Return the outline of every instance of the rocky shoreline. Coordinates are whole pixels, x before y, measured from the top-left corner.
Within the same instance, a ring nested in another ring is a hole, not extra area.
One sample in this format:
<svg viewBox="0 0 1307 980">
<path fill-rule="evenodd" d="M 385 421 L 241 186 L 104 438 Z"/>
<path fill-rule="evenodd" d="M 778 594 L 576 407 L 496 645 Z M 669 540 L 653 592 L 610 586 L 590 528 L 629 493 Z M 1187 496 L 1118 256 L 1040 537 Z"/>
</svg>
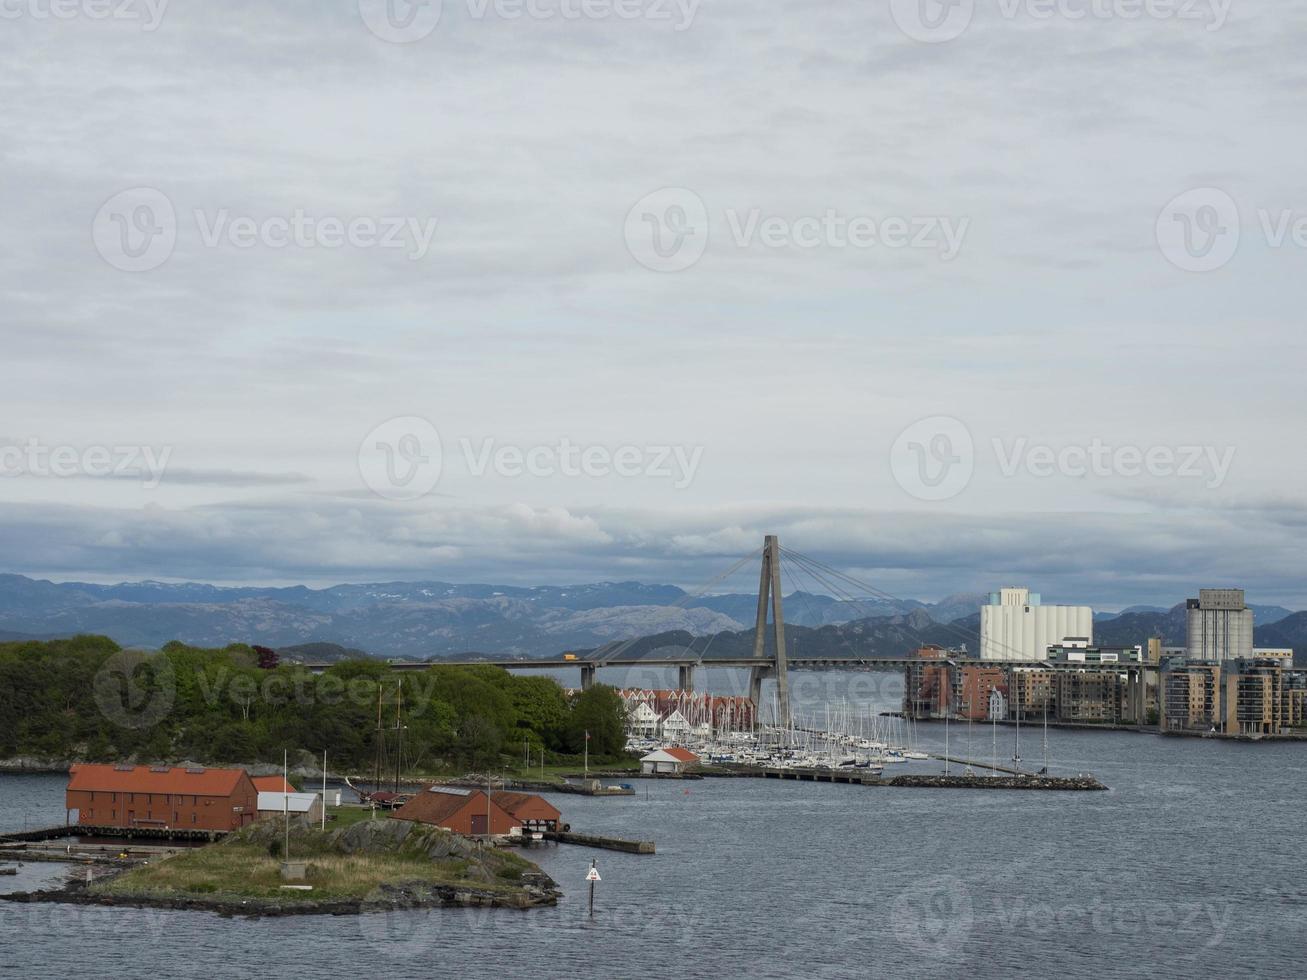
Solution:
<svg viewBox="0 0 1307 980">
<path fill-rule="evenodd" d="M 123 861 L 90 883 L 74 879 L 45 890 L 0 894 L 0 901 L 199 911 L 225 916 L 264 917 L 299 915 L 353 915 L 401 910 L 467 907 L 527 910 L 556 904 L 562 893 L 555 881 L 529 861 L 496 848 L 483 848 L 448 831 L 404 821 L 386 820 L 362 823 L 322 833 L 301 821 L 290 826 L 291 843 L 306 865 L 308 891 L 281 891 L 267 873 L 276 866 L 268 847 L 277 850 L 283 832 L 273 823 L 256 823 L 216 844 L 179 852 L 160 861 Z M 329 865 L 352 855 L 395 863 L 389 877 L 366 888 L 350 889 L 350 878 L 331 880 L 330 872 L 319 871 L 317 861 Z M 458 869 L 456 880 L 424 877 L 426 870 L 449 861 Z M 181 862 L 185 876 L 178 880 L 176 862 Z"/>
<path fill-rule="evenodd" d="M 359 899 L 290 900 L 286 901 L 252 898 L 245 899 L 201 896 L 179 897 L 142 894 L 108 894 L 90 891 L 80 881 L 59 889 L 0 895 L 0 900 L 18 903 L 44 903 L 110 907 L 150 908 L 214 913 L 220 916 L 257 918 L 299 915 L 355 915 L 402 910 L 475 907 L 525 910 L 556 904 L 561 893 L 551 879 L 543 875 L 541 882 L 525 882 L 519 892 L 509 895 L 489 890 L 414 882 L 381 885 L 373 896 Z"/>
</svg>

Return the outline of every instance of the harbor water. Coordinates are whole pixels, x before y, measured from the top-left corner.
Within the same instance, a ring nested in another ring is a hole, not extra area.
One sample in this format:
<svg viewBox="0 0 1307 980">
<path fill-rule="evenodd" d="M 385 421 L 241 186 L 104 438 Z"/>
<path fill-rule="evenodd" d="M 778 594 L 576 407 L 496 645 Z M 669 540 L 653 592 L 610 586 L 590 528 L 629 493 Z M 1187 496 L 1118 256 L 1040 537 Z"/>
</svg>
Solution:
<svg viewBox="0 0 1307 980">
<path fill-rule="evenodd" d="M 1054 731 L 1048 737 L 1057 772 L 1092 771 L 1111 788 L 1106 794 L 899 789 L 742 779 L 639 781 L 636 796 L 599 799 L 568 795 L 554 798 L 574 829 L 657 841 L 657 855 L 640 856 L 547 845 L 530 853 L 566 892 L 558 907 L 530 912 L 447 910 L 333 918 L 226 919 L 203 913 L 0 903 L 0 976 L 56 976 L 87 972 L 114 977 L 300 975 L 309 963 L 317 976 L 365 972 L 397 977 L 743 977 L 1013 976 L 1113 977 L 1300 976 L 1307 933 L 1307 746 L 1168 739 L 1136 734 Z M 62 776 L 0 776 L 0 829 L 62 822 Z M 67 871 L 61 866 L 28 866 L 21 877 L 0 879 L 6 892 Z M 601 873 L 593 920 L 587 913 L 585 874 L 593 857 Z M 923 747 L 941 749 L 943 730 L 937 724 L 920 730 Z M 974 757 L 988 755 L 989 734 L 973 731 Z M 952 751 L 965 749 L 966 727 L 954 725 Z M 1025 755 L 1038 751 L 1036 732 Z"/>
</svg>

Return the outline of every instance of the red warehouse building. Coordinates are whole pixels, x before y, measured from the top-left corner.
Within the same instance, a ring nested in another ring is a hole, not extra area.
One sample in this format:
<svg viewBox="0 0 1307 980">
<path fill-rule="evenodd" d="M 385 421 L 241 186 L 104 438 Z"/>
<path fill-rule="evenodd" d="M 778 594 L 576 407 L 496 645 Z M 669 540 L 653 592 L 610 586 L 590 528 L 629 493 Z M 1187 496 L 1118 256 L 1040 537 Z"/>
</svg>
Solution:
<svg viewBox="0 0 1307 980">
<path fill-rule="evenodd" d="M 71 767 L 65 802 L 70 824 L 74 810 L 81 826 L 127 828 L 217 831 L 224 832 L 237 829 L 257 819 L 257 790 L 245 770 L 103 765 L 76 765 Z"/>
</svg>

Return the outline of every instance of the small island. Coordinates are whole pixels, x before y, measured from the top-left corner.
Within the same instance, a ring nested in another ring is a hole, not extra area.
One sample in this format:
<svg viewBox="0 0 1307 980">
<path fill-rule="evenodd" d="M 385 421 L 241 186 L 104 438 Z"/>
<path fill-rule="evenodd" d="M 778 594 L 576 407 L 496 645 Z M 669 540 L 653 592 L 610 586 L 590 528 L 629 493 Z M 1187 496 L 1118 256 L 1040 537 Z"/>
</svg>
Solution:
<svg viewBox="0 0 1307 980">
<path fill-rule="evenodd" d="M 479 844 L 442 829 L 402 820 L 364 820 L 348 826 L 323 832 L 300 821 L 291 825 L 287 861 L 284 825 L 270 820 L 253 824 L 212 845 L 194 848 L 164 859 L 131 867 L 88 884 L 75 882 L 63 889 L 7 896 L 12 900 L 213 911 L 222 915 L 271 916 L 306 914 L 352 914 L 399 909 L 473 906 L 523 909 L 556 904 L 560 893 L 555 882 L 531 862 L 511 851 Z"/>
</svg>

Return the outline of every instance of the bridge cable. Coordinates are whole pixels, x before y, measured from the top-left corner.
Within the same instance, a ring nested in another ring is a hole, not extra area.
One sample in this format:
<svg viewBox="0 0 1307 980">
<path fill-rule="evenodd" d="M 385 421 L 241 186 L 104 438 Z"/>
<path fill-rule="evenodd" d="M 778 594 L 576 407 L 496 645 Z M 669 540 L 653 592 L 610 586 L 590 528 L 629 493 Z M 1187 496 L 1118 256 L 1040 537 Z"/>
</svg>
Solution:
<svg viewBox="0 0 1307 980">
<path fill-rule="evenodd" d="M 878 589 L 850 575 L 808 556 L 799 554 L 788 549 L 781 549 L 793 559 L 800 560 L 824 569 L 832 575 L 850 583 L 855 587 L 870 592 L 875 597 L 892 601 L 900 605 L 906 605 L 905 600 Z M 980 635 L 977 631 L 959 626 L 954 623 L 937 623 L 936 625 L 968 641 L 976 640 L 979 648 Z M 991 638 L 990 645 L 998 649 L 1002 649 L 1015 654 L 1023 654 L 1022 650 Z M 977 658 L 983 651 L 977 649 Z M 1013 659 L 1023 659 L 1021 656 Z"/>
<path fill-rule="evenodd" d="M 678 608 L 700 597 L 715 585 L 732 575 L 744 565 L 760 556 L 764 549 L 760 547 L 741 558 L 724 572 L 705 583 L 693 592 L 688 592 L 668 608 Z M 602 647 L 596 649 L 597 658 L 591 662 L 596 666 L 607 666 L 608 662 L 624 653 L 644 637 L 636 636 L 619 644 L 607 653 L 599 654 Z"/>
</svg>

